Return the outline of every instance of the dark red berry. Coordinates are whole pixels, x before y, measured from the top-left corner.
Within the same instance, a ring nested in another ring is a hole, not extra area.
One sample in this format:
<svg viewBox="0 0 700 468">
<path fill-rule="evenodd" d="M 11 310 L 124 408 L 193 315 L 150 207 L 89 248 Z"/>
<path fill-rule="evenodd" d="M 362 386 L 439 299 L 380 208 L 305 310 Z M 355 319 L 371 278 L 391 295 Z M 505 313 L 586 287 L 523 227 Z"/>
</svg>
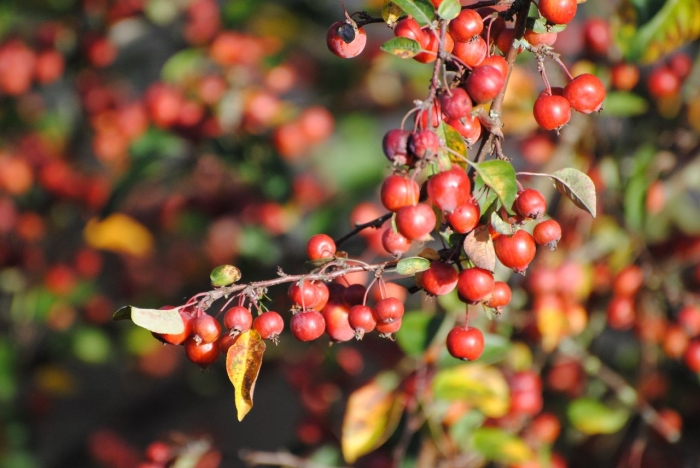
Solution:
<svg viewBox="0 0 700 468">
<path fill-rule="evenodd" d="M 418 159 L 429 158 L 437 156 L 440 146 L 440 142 L 436 133 L 430 130 L 420 130 L 411 134 L 408 140 L 408 152 Z"/>
<path fill-rule="evenodd" d="M 188 359 L 195 364 L 203 368 L 206 368 L 217 360 L 221 352 L 217 342 L 205 343 L 199 343 L 191 336 L 185 343 L 185 349 Z"/>
<path fill-rule="evenodd" d="M 230 332 L 230 334 L 239 334 L 248 330 L 251 328 L 253 319 L 252 315 L 249 309 L 239 306 L 234 306 L 226 311 L 224 315 L 224 325 Z"/>
<path fill-rule="evenodd" d="M 440 104 L 443 112 L 447 118 L 457 119 L 468 116 L 472 109 L 471 98 L 463 88 L 455 88 L 440 95 Z"/>
<path fill-rule="evenodd" d="M 253 323 L 253 327 L 260 335 L 262 339 L 267 339 L 277 343 L 279 335 L 283 332 L 284 327 L 284 322 L 280 314 L 274 311 L 269 311 L 261 314 L 254 319 Z"/>
<path fill-rule="evenodd" d="M 348 321 L 350 326 L 355 332 L 355 338 L 359 340 L 363 338 L 364 334 L 373 331 L 377 325 L 377 321 L 374 310 L 370 307 L 365 305 L 356 305 L 350 308 L 348 316 Z"/>
<path fill-rule="evenodd" d="M 387 132 L 384 137 L 382 143 L 383 152 L 389 161 L 398 164 L 407 164 L 408 160 L 408 139 L 410 135 L 410 132 L 399 129 L 394 129 Z"/>
<path fill-rule="evenodd" d="M 464 300 L 470 303 L 477 303 L 488 298 L 493 291 L 495 282 L 493 277 L 493 273 L 481 268 L 475 267 L 463 270 L 459 274 L 457 286 L 459 293 Z"/>
<path fill-rule="evenodd" d="M 472 361 L 478 359 L 481 355 L 484 349 L 484 337 L 482 332 L 477 328 L 466 328 L 458 326 L 452 329 L 449 333 L 446 340 L 446 344 L 448 351 L 453 357 L 467 361 Z"/>
<path fill-rule="evenodd" d="M 203 343 L 213 343 L 219 338 L 222 328 L 218 321 L 213 317 L 207 314 L 206 314 L 193 318 L 192 331 L 195 336 L 195 341 L 199 340 Z"/>
<path fill-rule="evenodd" d="M 473 69 L 466 81 L 465 86 L 466 90 L 475 102 L 480 103 L 486 103 L 492 101 L 501 91 L 505 83 L 505 78 L 500 70 L 490 65 L 481 65 Z"/>
<path fill-rule="evenodd" d="M 311 341 L 320 337 L 325 331 L 325 320 L 321 313 L 313 310 L 306 310 L 294 314 L 290 320 L 290 329 L 295 338 L 303 342 Z"/>
</svg>

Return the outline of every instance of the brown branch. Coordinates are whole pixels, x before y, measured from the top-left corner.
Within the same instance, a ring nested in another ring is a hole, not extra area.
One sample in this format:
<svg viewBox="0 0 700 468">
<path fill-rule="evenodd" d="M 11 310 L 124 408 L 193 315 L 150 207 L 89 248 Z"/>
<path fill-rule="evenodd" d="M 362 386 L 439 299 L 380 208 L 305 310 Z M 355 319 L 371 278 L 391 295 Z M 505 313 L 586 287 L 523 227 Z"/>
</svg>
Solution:
<svg viewBox="0 0 700 468">
<path fill-rule="evenodd" d="M 385 214 L 380 217 L 366 223 L 361 224 L 357 224 L 353 230 L 339 238 L 334 241 L 337 246 L 349 239 L 363 230 L 370 227 L 375 228 L 379 228 L 386 220 L 390 219 L 394 212 L 390 212 Z"/>
<path fill-rule="evenodd" d="M 319 463 L 299 457 L 287 452 L 271 452 L 255 451 L 243 449 L 239 451 L 239 458 L 249 466 L 282 466 L 294 468 L 332 468 L 327 465 Z"/>
</svg>

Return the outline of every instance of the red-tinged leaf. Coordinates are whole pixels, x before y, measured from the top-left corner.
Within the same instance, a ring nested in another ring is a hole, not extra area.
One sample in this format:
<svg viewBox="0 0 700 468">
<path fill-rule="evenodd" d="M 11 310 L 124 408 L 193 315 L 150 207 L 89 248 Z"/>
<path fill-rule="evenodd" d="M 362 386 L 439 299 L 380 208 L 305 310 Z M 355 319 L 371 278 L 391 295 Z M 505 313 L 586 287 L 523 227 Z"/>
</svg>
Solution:
<svg viewBox="0 0 700 468">
<path fill-rule="evenodd" d="M 397 376 L 392 373 L 382 373 L 365 385 L 356 390 L 350 395 L 345 412 L 342 431 L 341 443 L 343 455 L 347 463 L 352 464 L 360 457 L 374 450 L 386 441 L 396 428 L 405 405 L 405 400 L 403 396 L 394 392 L 399 382 Z"/>
<path fill-rule="evenodd" d="M 479 226 L 468 234 L 465 239 L 463 245 L 464 250 L 467 255 L 474 264 L 476 266 L 490 271 L 494 271 L 496 263 L 496 259 L 495 250 L 487 226 Z"/>
<path fill-rule="evenodd" d="M 258 376 L 266 346 L 264 342 L 257 331 L 251 329 L 241 334 L 227 352 L 226 363 L 227 372 L 230 380 L 234 387 L 234 395 L 238 418 L 240 422 L 253 407 L 253 395 L 256 381 Z"/>
<path fill-rule="evenodd" d="M 143 309 L 130 306 L 125 306 L 116 311 L 113 316 L 113 320 L 120 320 L 131 319 L 133 323 L 152 332 L 164 334 L 178 334 L 184 332 L 184 324 L 180 315 L 178 309 L 160 310 L 162 309 Z"/>
</svg>

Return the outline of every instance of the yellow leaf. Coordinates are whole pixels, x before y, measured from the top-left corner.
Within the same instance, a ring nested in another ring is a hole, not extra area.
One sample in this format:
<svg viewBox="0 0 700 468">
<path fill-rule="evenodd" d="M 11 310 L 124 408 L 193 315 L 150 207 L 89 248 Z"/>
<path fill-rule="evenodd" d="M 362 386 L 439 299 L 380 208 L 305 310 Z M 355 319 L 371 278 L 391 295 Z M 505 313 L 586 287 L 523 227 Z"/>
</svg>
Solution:
<svg viewBox="0 0 700 468">
<path fill-rule="evenodd" d="M 234 396 L 239 422 L 244 418 L 253 406 L 253 395 L 256 381 L 258 376 L 266 346 L 264 342 L 257 331 L 250 329 L 240 335 L 227 352 L 226 365 L 228 376 L 234 387 Z"/>
<path fill-rule="evenodd" d="M 149 253 L 153 247 L 153 238 L 151 233 L 141 224 L 129 216 L 119 213 L 115 213 L 100 221 L 95 218 L 91 219 L 87 224 L 84 230 L 84 237 L 88 245 L 97 249 L 129 254 L 140 257 Z"/>
<path fill-rule="evenodd" d="M 382 9 L 382 17 L 385 22 L 390 26 L 396 23 L 403 13 L 400 7 L 399 7 L 393 2 L 389 0 L 385 0 Z"/>
<path fill-rule="evenodd" d="M 547 305 L 535 311 L 537 323 L 537 327 L 542 337 L 542 347 L 547 352 L 551 352 L 556 348 L 563 337 L 568 335 L 569 329 L 569 324 L 566 316 L 564 312 L 561 308 L 551 305 Z"/>
<path fill-rule="evenodd" d="M 502 373 L 497 368 L 474 362 L 456 366 L 438 371 L 433 381 L 433 390 L 436 398 L 450 401 L 461 400 L 475 406 L 486 416 L 496 418 L 504 416 L 508 411 L 510 404 L 510 393 L 508 385 Z"/>
<path fill-rule="evenodd" d="M 372 451 L 385 442 L 395 429 L 398 423 L 405 404 L 404 396 L 393 394 L 398 382 L 395 375 L 386 373 L 378 376 L 367 384 L 353 392 L 349 397 L 343 422 L 341 442 L 343 455 L 347 463 L 352 464 L 360 457 Z"/>
</svg>

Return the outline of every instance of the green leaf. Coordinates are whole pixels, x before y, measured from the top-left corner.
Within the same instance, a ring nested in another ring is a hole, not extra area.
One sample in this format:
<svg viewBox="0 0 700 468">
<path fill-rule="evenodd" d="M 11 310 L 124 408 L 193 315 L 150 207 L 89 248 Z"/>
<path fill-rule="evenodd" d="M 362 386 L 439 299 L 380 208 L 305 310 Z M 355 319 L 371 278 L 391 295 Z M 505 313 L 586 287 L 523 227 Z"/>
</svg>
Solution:
<svg viewBox="0 0 700 468">
<path fill-rule="evenodd" d="M 116 311 L 113 316 L 113 320 L 122 320 L 130 318 L 134 324 L 153 332 L 167 334 L 176 334 L 184 332 L 184 325 L 178 309 L 142 309 L 130 306 L 125 306 Z"/>
<path fill-rule="evenodd" d="M 534 453 L 522 439 L 499 428 L 487 427 L 482 427 L 474 431 L 472 439 L 472 444 L 474 449 L 482 454 L 487 460 L 511 465 L 525 462 L 534 458 Z"/>
<path fill-rule="evenodd" d="M 574 427 L 581 432 L 588 435 L 601 434 L 611 434 L 620 430 L 626 423 L 629 417 L 629 411 L 625 408 L 611 408 L 599 401 L 592 398 L 579 398 L 571 403 L 567 410 L 568 417 Z"/>
<path fill-rule="evenodd" d="M 445 20 L 451 20 L 455 18 L 460 14 L 461 10 L 461 4 L 459 0 L 443 0 L 437 9 L 437 13 L 439 17 Z"/>
<path fill-rule="evenodd" d="M 627 60 L 649 64 L 654 62 L 675 49 L 700 37 L 700 3 L 696 0 L 668 0 L 663 3 L 663 7 L 647 22 L 639 26 L 631 40 L 622 45 L 625 56 Z M 624 18 L 628 19 L 628 23 L 622 27 L 629 29 L 635 27 L 629 24 L 629 15 L 620 15 Z M 633 18 L 638 21 L 639 15 Z"/>
<path fill-rule="evenodd" d="M 640 115 L 647 112 L 649 105 L 647 100 L 640 96 L 629 92 L 608 92 L 605 100 L 603 104 L 603 108 L 606 114 L 615 117 L 628 117 Z"/>
<path fill-rule="evenodd" d="M 441 122 L 437 130 L 438 137 L 445 141 L 445 146 L 458 155 L 466 159 L 468 154 L 464 139 L 457 130 L 444 122 Z M 448 157 L 451 161 L 460 164 L 460 166 L 465 167 L 465 161 L 454 154 L 450 153 Z"/>
<path fill-rule="evenodd" d="M 240 270 L 236 267 L 232 265 L 220 265 L 212 270 L 210 274 L 210 278 L 212 286 L 216 287 L 227 286 L 237 281 L 241 278 L 241 274 Z"/>
<path fill-rule="evenodd" d="M 424 258 L 420 257 L 409 257 L 411 258 L 406 258 L 399 261 L 396 267 L 396 271 L 400 274 L 405 276 L 412 275 L 419 272 L 424 271 L 430 268 L 430 261 Z"/>
<path fill-rule="evenodd" d="M 500 160 L 491 160 L 482 163 L 474 164 L 473 166 L 483 181 L 483 183 L 492 189 L 496 193 L 502 204 L 510 212 L 517 193 L 517 187 L 515 170 L 509 162 Z"/>
<path fill-rule="evenodd" d="M 406 355 L 416 358 L 420 357 L 426 349 L 435 335 L 440 325 L 440 319 L 434 315 L 421 311 L 412 311 L 404 314 L 401 327 L 395 335 L 396 341 L 399 346 Z"/>
<path fill-rule="evenodd" d="M 418 54 L 421 50 L 420 44 L 415 40 L 404 37 L 396 37 L 389 40 L 380 46 L 381 50 L 389 53 L 403 59 L 411 58 Z"/>
<path fill-rule="evenodd" d="M 197 76 L 202 72 L 206 58 L 203 50 L 199 49 L 186 49 L 172 55 L 166 62 L 161 70 L 161 76 L 164 82 L 171 83 L 179 83 L 193 76 Z"/>
<path fill-rule="evenodd" d="M 429 24 L 433 20 L 435 13 L 434 7 L 430 1 L 426 0 L 393 0 L 395 4 L 401 8 L 405 13 L 411 16 L 422 26 Z"/>
<path fill-rule="evenodd" d="M 571 168 L 565 168 L 551 174 L 550 177 L 554 180 L 555 186 L 560 193 L 568 198 L 578 207 L 588 212 L 595 218 L 596 214 L 596 190 L 593 182 L 588 175 L 578 170 Z"/>
<path fill-rule="evenodd" d="M 490 223 L 494 230 L 500 234 L 509 235 L 514 234 L 514 230 L 512 225 L 504 221 L 498 213 L 494 211 L 491 215 Z"/>
<path fill-rule="evenodd" d="M 528 17 L 526 24 L 526 28 L 531 30 L 539 34 L 551 32 L 557 33 L 562 31 L 566 28 L 566 24 L 560 24 L 554 25 L 548 24 L 546 19 L 542 17 Z"/>
</svg>

